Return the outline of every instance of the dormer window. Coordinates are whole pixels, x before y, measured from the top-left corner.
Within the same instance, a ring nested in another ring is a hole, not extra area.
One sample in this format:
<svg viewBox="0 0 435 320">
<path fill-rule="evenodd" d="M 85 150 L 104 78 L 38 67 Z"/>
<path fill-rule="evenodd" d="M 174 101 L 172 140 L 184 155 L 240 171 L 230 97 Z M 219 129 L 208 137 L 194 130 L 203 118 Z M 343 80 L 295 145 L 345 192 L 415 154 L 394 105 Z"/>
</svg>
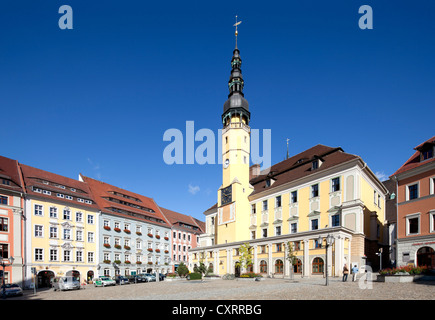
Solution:
<svg viewBox="0 0 435 320">
<path fill-rule="evenodd" d="M 433 150 L 432 146 L 429 147 L 421 151 L 421 161 L 427 160 L 428 159 L 433 158 Z"/>
<path fill-rule="evenodd" d="M 275 181 L 275 179 L 269 178 L 267 179 L 266 180 L 266 187 L 270 187 Z"/>
<path fill-rule="evenodd" d="M 315 156 L 315 159 L 312 161 L 312 165 L 311 170 L 315 170 L 319 168 L 323 162 L 323 160 L 319 157 Z"/>
</svg>

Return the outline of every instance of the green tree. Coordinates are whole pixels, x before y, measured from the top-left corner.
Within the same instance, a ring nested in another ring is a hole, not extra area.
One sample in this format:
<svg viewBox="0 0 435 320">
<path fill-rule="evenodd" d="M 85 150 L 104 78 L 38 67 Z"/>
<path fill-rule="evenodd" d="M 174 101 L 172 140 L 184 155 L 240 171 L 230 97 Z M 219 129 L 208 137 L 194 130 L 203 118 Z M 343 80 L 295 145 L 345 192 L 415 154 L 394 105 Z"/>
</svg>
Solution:
<svg viewBox="0 0 435 320">
<path fill-rule="evenodd" d="M 236 266 L 240 267 L 241 271 L 242 270 L 246 268 L 250 265 L 252 264 L 252 248 L 248 242 L 245 243 L 239 247 L 239 254 L 240 256 L 239 261 L 236 262 Z"/>
<path fill-rule="evenodd" d="M 178 275 L 181 277 L 185 277 L 189 272 L 189 271 L 186 265 L 182 262 L 181 262 L 178 267 L 176 271 L 177 271 Z"/>
<path fill-rule="evenodd" d="M 296 264 L 297 260 L 294 249 L 294 244 L 290 241 L 288 241 L 285 245 L 287 249 L 287 254 L 286 258 L 290 263 L 290 279 L 293 280 L 294 278 L 294 264 Z"/>
</svg>

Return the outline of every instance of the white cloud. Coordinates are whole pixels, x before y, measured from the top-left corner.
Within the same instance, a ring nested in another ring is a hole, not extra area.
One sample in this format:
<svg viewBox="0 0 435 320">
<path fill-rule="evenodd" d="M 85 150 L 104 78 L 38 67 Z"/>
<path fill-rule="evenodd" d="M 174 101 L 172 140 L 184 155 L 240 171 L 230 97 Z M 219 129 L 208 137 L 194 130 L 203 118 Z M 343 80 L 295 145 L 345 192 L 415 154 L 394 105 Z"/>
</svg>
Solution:
<svg viewBox="0 0 435 320">
<path fill-rule="evenodd" d="M 381 182 L 389 179 L 388 175 L 383 172 L 377 171 L 375 174 L 376 176 Z"/>
<path fill-rule="evenodd" d="M 190 183 L 188 186 L 188 192 L 192 194 L 193 195 L 194 195 L 200 191 L 200 187 L 198 186 L 192 186 Z"/>
</svg>

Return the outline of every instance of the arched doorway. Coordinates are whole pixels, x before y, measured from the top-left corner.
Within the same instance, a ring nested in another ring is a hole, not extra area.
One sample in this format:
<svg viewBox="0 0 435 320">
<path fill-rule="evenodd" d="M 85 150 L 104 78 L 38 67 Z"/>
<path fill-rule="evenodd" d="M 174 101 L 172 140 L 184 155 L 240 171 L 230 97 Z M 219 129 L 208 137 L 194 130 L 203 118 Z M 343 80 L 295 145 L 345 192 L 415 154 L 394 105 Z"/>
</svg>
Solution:
<svg viewBox="0 0 435 320">
<path fill-rule="evenodd" d="M 47 270 L 43 270 L 45 271 L 40 271 L 37 276 L 37 287 L 40 288 L 50 288 L 51 286 L 51 279 L 55 277 L 55 276 L 54 272 Z"/>
<path fill-rule="evenodd" d="M 235 270 L 234 274 L 235 272 L 235 277 L 240 277 L 240 265 L 238 264 L 238 260 L 235 264 Z"/>
<path fill-rule="evenodd" d="M 426 266 L 431 269 L 435 269 L 435 250 L 430 247 L 421 247 L 417 252 L 417 266 Z"/>
<path fill-rule="evenodd" d="M 322 258 L 317 257 L 317 258 L 314 259 L 312 265 L 312 273 L 315 274 L 323 274 L 324 270 L 324 263 Z"/>
<path fill-rule="evenodd" d="M 278 274 L 282 274 L 283 272 L 283 261 L 279 259 L 278 258 L 275 262 L 275 273 Z"/>
<path fill-rule="evenodd" d="M 94 271 L 90 270 L 87 272 L 87 281 L 88 283 L 94 279 Z"/>
<path fill-rule="evenodd" d="M 80 272 L 76 270 L 70 270 L 66 272 L 66 276 L 71 276 L 80 281 Z"/>
</svg>

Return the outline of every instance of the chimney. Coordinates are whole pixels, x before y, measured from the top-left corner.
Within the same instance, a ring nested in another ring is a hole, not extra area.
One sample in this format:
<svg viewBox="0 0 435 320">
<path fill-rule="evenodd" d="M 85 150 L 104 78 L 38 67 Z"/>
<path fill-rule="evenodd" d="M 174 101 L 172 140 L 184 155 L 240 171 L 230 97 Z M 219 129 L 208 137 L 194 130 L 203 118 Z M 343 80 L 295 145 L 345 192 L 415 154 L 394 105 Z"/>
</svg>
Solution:
<svg viewBox="0 0 435 320">
<path fill-rule="evenodd" d="M 255 164 L 250 167 L 249 176 L 249 178 L 250 180 L 259 176 L 260 174 L 260 164 Z"/>
</svg>

